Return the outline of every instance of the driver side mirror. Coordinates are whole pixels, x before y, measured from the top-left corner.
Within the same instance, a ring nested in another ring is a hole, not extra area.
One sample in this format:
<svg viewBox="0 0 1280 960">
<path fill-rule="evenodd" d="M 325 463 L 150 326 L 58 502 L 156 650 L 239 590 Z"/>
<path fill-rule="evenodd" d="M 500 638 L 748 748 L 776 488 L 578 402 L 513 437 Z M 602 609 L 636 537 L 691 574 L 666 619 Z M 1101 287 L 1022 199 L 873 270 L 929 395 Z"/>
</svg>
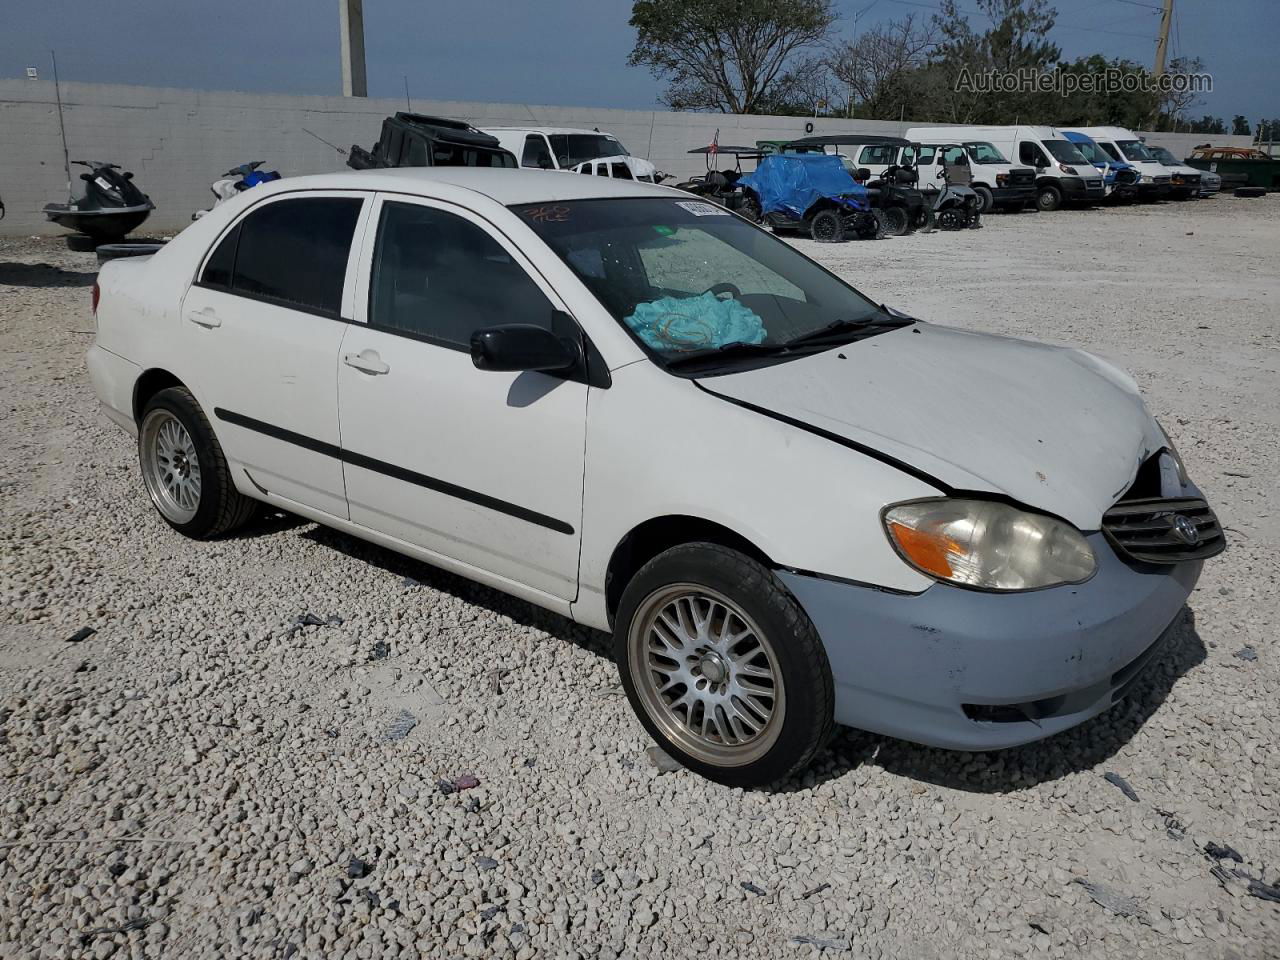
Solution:
<svg viewBox="0 0 1280 960">
<path fill-rule="evenodd" d="M 471 337 L 470 350 L 474 366 L 481 370 L 504 371 L 536 371 L 548 373 L 565 372 L 579 366 L 582 360 L 582 349 L 575 342 L 558 336 L 546 328 L 531 324 L 505 324 L 475 331 Z"/>
<path fill-rule="evenodd" d="M 133 173 L 130 171 L 125 171 L 122 175 L 124 179 L 129 180 L 133 180 Z"/>
<path fill-rule="evenodd" d="M 86 182 L 92 180 L 92 173 L 79 173 L 79 179 Z"/>
</svg>

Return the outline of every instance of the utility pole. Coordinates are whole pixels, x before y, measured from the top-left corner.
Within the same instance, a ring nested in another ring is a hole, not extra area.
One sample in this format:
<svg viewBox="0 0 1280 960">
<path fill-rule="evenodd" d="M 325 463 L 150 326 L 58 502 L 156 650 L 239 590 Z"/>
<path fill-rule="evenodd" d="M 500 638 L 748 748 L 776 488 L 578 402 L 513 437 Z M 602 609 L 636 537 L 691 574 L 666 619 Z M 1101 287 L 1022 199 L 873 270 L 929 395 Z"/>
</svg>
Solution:
<svg viewBox="0 0 1280 960">
<path fill-rule="evenodd" d="M 1157 79 L 1164 75 L 1165 71 L 1170 31 L 1173 19 L 1173 0 L 1163 0 L 1163 7 L 1156 49 L 1156 54 L 1153 74 Z"/>
<path fill-rule="evenodd" d="M 363 15 L 363 0 L 339 0 L 340 10 L 340 39 L 343 97 L 367 97 L 367 91 Z"/>
</svg>

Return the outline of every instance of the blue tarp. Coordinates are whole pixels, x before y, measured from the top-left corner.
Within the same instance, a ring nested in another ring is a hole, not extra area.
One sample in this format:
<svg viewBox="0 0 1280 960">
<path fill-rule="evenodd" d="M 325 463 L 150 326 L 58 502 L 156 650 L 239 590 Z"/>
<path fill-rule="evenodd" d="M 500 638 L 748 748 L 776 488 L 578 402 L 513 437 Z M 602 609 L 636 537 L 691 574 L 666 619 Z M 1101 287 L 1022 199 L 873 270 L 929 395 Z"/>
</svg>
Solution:
<svg viewBox="0 0 1280 960">
<path fill-rule="evenodd" d="M 739 185 L 750 188 L 759 196 L 764 213 L 783 212 L 802 220 L 811 206 L 821 198 L 836 199 L 855 209 L 866 209 L 866 188 L 854 181 L 839 156 L 824 154 L 785 154 L 764 156 L 755 171 L 738 179 Z"/>
</svg>

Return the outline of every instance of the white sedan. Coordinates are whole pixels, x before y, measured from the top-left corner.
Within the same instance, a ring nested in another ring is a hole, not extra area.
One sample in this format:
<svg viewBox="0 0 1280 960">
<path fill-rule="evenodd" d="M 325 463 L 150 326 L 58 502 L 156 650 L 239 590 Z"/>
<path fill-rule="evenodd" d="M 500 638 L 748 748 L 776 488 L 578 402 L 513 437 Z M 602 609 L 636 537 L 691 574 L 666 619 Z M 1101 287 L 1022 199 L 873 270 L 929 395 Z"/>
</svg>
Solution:
<svg viewBox="0 0 1280 960">
<path fill-rule="evenodd" d="M 441 168 L 375 171 L 281 180 L 220 205 L 151 257 L 106 263 L 94 291 L 97 335 L 87 361 L 105 414 L 137 437 L 142 479 L 159 515 L 181 534 L 203 539 L 230 533 L 261 501 L 472 578 L 613 634 L 621 680 L 640 721 L 665 750 L 702 775 L 733 785 L 767 784 L 803 769 L 837 723 L 949 748 L 984 749 L 1027 743 L 1087 720 L 1123 697 L 1178 617 L 1206 559 L 1224 548 L 1221 528 L 1128 376 L 1086 353 L 926 324 L 876 304 L 787 244 L 726 211 L 675 190 L 627 181 L 532 172 Z"/>
</svg>

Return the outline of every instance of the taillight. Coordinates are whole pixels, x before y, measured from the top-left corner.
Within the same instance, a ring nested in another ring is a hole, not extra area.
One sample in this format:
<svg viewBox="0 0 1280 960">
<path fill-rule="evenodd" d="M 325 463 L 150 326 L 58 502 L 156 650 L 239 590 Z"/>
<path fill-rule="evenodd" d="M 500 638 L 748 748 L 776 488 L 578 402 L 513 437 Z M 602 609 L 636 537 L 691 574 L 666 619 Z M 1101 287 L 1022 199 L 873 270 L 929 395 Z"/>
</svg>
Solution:
<svg viewBox="0 0 1280 960">
<path fill-rule="evenodd" d="M 100 298 L 100 288 L 96 279 L 92 287 L 91 302 L 92 313 L 96 316 L 98 309 Z"/>
</svg>

